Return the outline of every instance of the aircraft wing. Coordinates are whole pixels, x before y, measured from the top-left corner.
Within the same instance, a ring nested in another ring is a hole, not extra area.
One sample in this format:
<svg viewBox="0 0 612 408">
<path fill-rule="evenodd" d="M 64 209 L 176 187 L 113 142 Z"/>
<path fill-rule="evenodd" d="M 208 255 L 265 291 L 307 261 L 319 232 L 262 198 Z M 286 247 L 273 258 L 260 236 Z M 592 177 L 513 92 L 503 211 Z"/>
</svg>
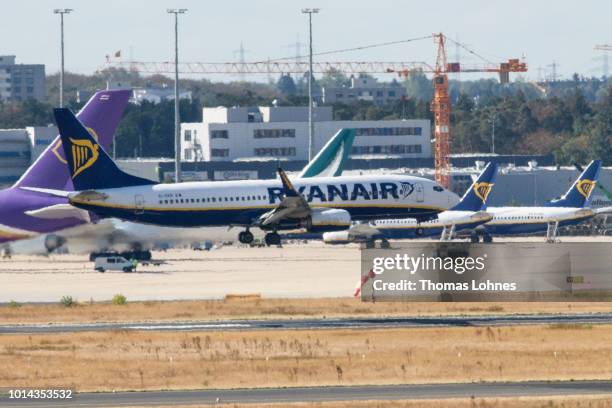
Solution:
<svg viewBox="0 0 612 408">
<path fill-rule="evenodd" d="M 262 215 L 259 219 L 259 224 L 263 226 L 274 225 L 285 219 L 299 219 L 307 217 L 312 212 L 310 207 L 302 195 L 296 190 L 283 170 L 279 168 L 278 171 L 283 187 L 283 199 L 276 208 Z"/>
<path fill-rule="evenodd" d="M 349 230 L 349 233 L 353 235 L 366 236 L 371 236 L 376 235 L 381 233 L 377 228 L 372 225 L 368 223 L 354 223 Z"/>
<path fill-rule="evenodd" d="M 596 214 L 612 214 L 612 206 L 608 206 L 610 207 L 603 207 L 595 209 L 594 210 Z"/>
</svg>

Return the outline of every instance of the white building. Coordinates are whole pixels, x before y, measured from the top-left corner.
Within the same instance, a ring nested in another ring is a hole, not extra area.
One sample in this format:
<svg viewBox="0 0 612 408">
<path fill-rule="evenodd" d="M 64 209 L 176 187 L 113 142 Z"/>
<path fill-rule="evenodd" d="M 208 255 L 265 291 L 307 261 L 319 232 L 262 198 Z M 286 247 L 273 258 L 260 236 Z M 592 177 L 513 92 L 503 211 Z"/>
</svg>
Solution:
<svg viewBox="0 0 612 408">
<path fill-rule="evenodd" d="M 359 77 L 351 77 L 351 82 L 349 87 L 324 87 L 322 90 L 323 102 L 327 104 L 340 103 L 349 104 L 361 101 L 367 101 L 375 103 L 377 105 L 383 105 L 400 100 L 406 96 L 406 89 L 394 79 L 391 83 L 379 83 L 377 79 L 372 77 Z"/>
<path fill-rule="evenodd" d="M 0 186 L 5 187 L 14 183 L 47 147 L 57 135 L 59 130 L 54 126 L 48 127 L 28 127 L 24 129 L 4 129 L 0 130 Z"/>
<path fill-rule="evenodd" d="M 309 132 L 307 107 L 256 107 L 252 108 L 240 107 L 203 108 L 203 123 L 181 123 L 182 145 L 182 161 L 231 161 L 254 160 L 308 160 L 308 138 Z M 320 150 L 327 141 L 341 128 L 353 128 L 357 131 L 351 156 L 355 158 L 374 157 L 418 158 L 431 157 L 430 130 L 430 120 L 334 121 L 331 107 L 318 107 L 314 109 L 315 131 L 315 151 Z"/>
<path fill-rule="evenodd" d="M 167 87 L 165 88 L 135 88 L 133 91 L 133 96 L 131 100 L 132 103 L 139 104 L 143 103 L 145 101 L 157 104 L 163 101 L 174 101 L 174 89 Z M 179 90 L 179 100 L 184 99 L 192 100 L 192 95 L 191 91 Z"/>
</svg>

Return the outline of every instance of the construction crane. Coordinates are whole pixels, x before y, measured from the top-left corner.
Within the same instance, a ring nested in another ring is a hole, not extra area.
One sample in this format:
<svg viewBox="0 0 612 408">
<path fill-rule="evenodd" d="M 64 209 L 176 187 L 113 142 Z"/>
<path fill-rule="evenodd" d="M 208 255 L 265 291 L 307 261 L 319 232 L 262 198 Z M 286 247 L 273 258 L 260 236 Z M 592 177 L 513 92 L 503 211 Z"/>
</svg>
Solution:
<svg viewBox="0 0 612 408">
<path fill-rule="evenodd" d="M 465 66 L 457 62 L 448 63 L 446 49 L 447 38 L 442 32 L 432 35 L 437 46 L 437 54 L 435 66 L 432 71 L 422 69 L 421 72 L 433 73 L 433 88 L 434 92 L 431 107 L 434 117 L 434 133 L 435 180 L 446 188 L 450 188 L 450 165 L 451 125 L 450 121 L 451 115 L 451 103 L 449 94 L 448 73 L 499 73 L 500 83 L 505 84 L 509 82 L 509 72 L 527 72 L 527 64 L 517 59 L 510 59 L 506 62 L 495 64 L 489 62 L 479 65 Z M 413 73 L 407 70 L 397 72 L 401 76 L 408 77 Z M 478 55 L 472 51 L 468 50 L 473 55 Z M 460 46 L 462 45 L 451 40 Z"/>
<path fill-rule="evenodd" d="M 442 32 L 429 36 L 400 41 L 338 51 L 352 51 L 379 46 L 396 44 L 429 38 L 433 38 L 437 47 L 437 56 L 434 66 L 422 61 L 403 62 L 361 61 L 313 62 L 313 73 L 343 72 L 349 74 L 376 74 L 395 73 L 405 78 L 416 73 L 433 74 L 433 82 L 434 94 L 431 106 L 434 117 L 434 133 L 435 171 L 436 181 L 448 189 L 450 185 L 450 155 L 451 133 L 450 125 L 451 103 L 449 95 L 448 74 L 455 73 L 497 73 L 502 84 L 509 83 L 509 72 L 527 72 L 527 64 L 519 59 L 513 59 L 497 64 L 487 60 L 462 44 L 448 38 Z M 282 59 L 254 62 L 209 63 L 203 62 L 189 62 L 179 63 L 179 72 L 186 74 L 231 74 L 235 75 L 252 74 L 295 74 L 308 72 L 309 64 L 295 59 L 284 58 Z M 157 74 L 174 73 L 174 62 L 128 62 L 107 60 L 103 69 L 116 68 L 148 74 Z M 483 60 L 481 64 L 461 64 L 457 62 L 447 63 L 446 41 L 451 41 L 471 54 Z M 333 50 L 318 55 L 333 54 Z"/>
</svg>

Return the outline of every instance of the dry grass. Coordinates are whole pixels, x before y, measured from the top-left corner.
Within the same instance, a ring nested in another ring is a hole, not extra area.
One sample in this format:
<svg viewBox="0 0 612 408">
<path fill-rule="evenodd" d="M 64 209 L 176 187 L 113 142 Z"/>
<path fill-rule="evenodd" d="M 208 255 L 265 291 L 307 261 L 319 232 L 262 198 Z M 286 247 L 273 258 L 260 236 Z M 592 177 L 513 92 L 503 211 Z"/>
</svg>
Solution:
<svg viewBox="0 0 612 408">
<path fill-rule="evenodd" d="M 569 313 L 608 312 L 612 311 L 612 304 L 605 302 L 550 302 L 458 303 L 425 302 L 403 303 L 364 303 L 354 298 L 292 299 L 265 299 L 239 298 L 230 300 L 130 302 L 126 305 L 118 306 L 103 302 L 93 303 L 84 303 L 74 308 L 67 308 L 57 304 L 26 304 L 15 308 L 8 305 L 0 306 L 0 324 L 80 322 L 146 321 L 181 320 L 210 320 L 240 318 L 270 318 L 281 317 L 304 318 L 308 317 L 377 316 L 416 316 L 447 315 L 541 313 Z"/>
<path fill-rule="evenodd" d="M 0 335 L 0 387 L 73 387 L 80 390 L 174 389 L 375 384 L 531 380 L 612 379 L 612 326 L 603 325 L 585 329 L 573 328 L 567 331 L 548 326 L 481 328 L 476 327 L 369 330 L 223 332 L 151 332 L 119 331 L 40 335 Z"/>
</svg>

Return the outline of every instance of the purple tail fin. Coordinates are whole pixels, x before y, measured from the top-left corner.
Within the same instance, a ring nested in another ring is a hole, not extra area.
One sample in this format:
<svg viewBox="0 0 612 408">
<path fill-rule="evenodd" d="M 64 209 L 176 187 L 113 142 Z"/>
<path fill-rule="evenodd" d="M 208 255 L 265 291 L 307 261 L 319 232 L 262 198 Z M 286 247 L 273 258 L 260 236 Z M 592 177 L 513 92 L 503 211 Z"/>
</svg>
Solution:
<svg viewBox="0 0 612 408">
<path fill-rule="evenodd" d="M 115 131 L 131 95 L 131 90 L 110 90 L 97 92 L 87 103 L 76 116 L 87 128 L 107 152 L 111 144 Z M 49 146 L 29 168 L 13 187 L 33 187 L 55 189 L 70 191 L 74 189 L 66 163 L 60 137 L 58 135 Z"/>
</svg>

